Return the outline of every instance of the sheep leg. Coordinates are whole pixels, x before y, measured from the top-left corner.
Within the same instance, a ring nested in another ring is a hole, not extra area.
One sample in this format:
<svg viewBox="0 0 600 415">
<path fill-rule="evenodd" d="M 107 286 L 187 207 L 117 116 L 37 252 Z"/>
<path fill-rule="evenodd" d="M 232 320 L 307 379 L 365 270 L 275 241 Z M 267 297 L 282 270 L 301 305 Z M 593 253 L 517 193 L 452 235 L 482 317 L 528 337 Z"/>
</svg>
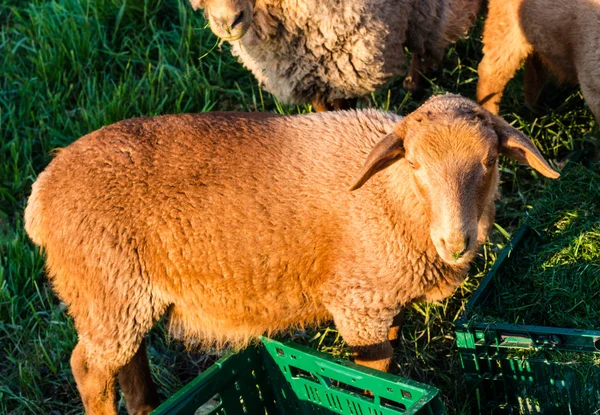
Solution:
<svg viewBox="0 0 600 415">
<path fill-rule="evenodd" d="M 357 102 L 358 100 L 355 98 L 352 98 L 348 99 L 335 99 L 333 102 L 333 106 L 334 110 L 348 110 L 356 108 Z"/>
<path fill-rule="evenodd" d="M 124 394 L 128 412 L 131 415 L 144 415 L 148 414 L 160 404 L 155 384 L 152 380 L 146 348 L 145 338 L 140 345 L 139 349 L 129 363 L 120 369 L 118 373 L 119 383 Z"/>
<path fill-rule="evenodd" d="M 595 117 L 598 124 L 600 125 L 600 88 L 598 84 L 598 79 L 594 80 L 592 76 L 591 79 L 580 79 L 580 85 L 583 96 Z M 600 150 L 596 147 L 596 153 L 593 157 L 593 160 L 596 161 L 600 160 Z M 599 144 L 596 141 L 596 146 Z"/>
<path fill-rule="evenodd" d="M 85 348 L 84 344 L 80 340 L 73 352 L 71 358 L 71 366 L 84 406 L 86 414 L 91 415 L 116 415 L 116 381 L 117 367 L 112 367 L 110 360 L 100 363 L 89 358 L 90 354 Z"/>
<path fill-rule="evenodd" d="M 335 110 L 349 110 L 355 108 L 357 104 L 358 100 L 357 98 L 343 99 L 335 99 L 331 104 L 322 99 L 321 95 L 318 92 L 312 102 L 312 106 L 316 112 L 325 112 Z"/>
<path fill-rule="evenodd" d="M 477 102 L 492 113 L 498 114 L 500 104 L 505 86 L 513 77 L 524 59 L 533 52 L 533 48 L 526 40 L 519 26 L 517 11 L 509 8 L 514 7 L 513 2 L 506 2 L 499 1 L 490 3 L 488 14 L 484 29 L 483 40 L 484 46 L 483 51 L 484 55 L 478 67 Z"/>
<path fill-rule="evenodd" d="M 359 346 L 350 346 L 354 356 L 354 363 L 384 372 L 392 372 L 394 368 L 392 364 L 393 356 L 393 349 L 389 341 L 387 340 L 376 344 Z"/>
<path fill-rule="evenodd" d="M 149 407 L 157 403 L 156 391 L 151 383 L 144 340 L 146 334 L 153 325 L 153 316 L 146 311 L 150 308 L 145 301 L 123 304 L 123 298 L 108 298 L 108 304 L 120 304 L 127 312 L 110 313 L 108 308 L 102 308 L 94 314 L 74 314 L 75 322 L 79 336 L 79 342 L 73 352 L 71 359 L 72 369 L 87 415 L 116 415 L 116 381 L 118 375 L 124 390 L 130 414 L 144 414 L 149 412 Z M 72 303 L 72 309 L 81 309 L 80 304 Z"/>
<path fill-rule="evenodd" d="M 384 323 L 380 320 L 374 319 L 369 316 L 374 314 L 367 312 L 350 316 L 353 313 L 347 312 L 344 317 L 334 316 L 334 321 L 340 333 L 353 352 L 355 363 L 371 368 L 389 373 L 392 369 L 393 349 L 387 336 L 387 332 L 393 319 L 393 315 Z"/>
<path fill-rule="evenodd" d="M 330 104 L 323 100 L 320 93 L 317 93 L 315 97 L 312 102 L 312 105 L 315 112 L 325 112 L 330 111 L 334 109 Z"/>
<path fill-rule="evenodd" d="M 421 60 L 418 54 L 413 54 L 411 60 L 409 71 L 403 82 L 403 88 L 407 91 L 411 93 L 414 97 L 418 99 L 423 96 L 424 90 L 424 78 L 422 74 L 422 69 L 423 71 Z"/>
<path fill-rule="evenodd" d="M 399 343 L 400 332 L 404 321 L 404 308 L 394 317 L 391 327 L 388 331 L 388 339 L 393 348 L 398 347 Z"/>
<path fill-rule="evenodd" d="M 586 102 L 590 108 L 595 117 L 598 124 L 600 124 L 600 81 L 598 78 L 594 79 L 594 77 L 590 75 L 589 79 L 585 78 L 580 79 L 580 85 L 583 96 Z"/>
<path fill-rule="evenodd" d="M 524 90 L 525 102 L 534 112 L 538 112 L 542 109 L 540 103 L 544 101 L 543 90 L 547 76 L 547 71 L 545 66 L 537 54 L 533 53 L 527 57 L 525 65 Z"/>
</svg>

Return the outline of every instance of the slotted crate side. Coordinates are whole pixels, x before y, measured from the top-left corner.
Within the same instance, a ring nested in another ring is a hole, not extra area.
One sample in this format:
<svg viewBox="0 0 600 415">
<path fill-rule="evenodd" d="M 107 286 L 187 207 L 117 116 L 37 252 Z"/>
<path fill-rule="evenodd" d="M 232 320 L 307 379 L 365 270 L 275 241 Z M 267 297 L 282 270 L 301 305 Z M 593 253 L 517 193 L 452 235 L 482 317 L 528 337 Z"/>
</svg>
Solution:
<svg viewBox="0 0 600 415">
<path fill-rule="evenodd" d="M 433 415 L 445 413 L 445 407 L 436 388 L 396 376 L 366 368 L 344 360 L 339 360 L 310 348 L 291 343 L 282 343 L 264 338 L 263 343 L 265 347 L 263 351 L 278 405 L 284 414 L 326 414 L 373 415 L 422 414 Z M 365 396 L 364 390 L 369 390 L 373 396 Z"/>
<path fill-rule="evenodd" d="M 272 414 L 280 413 L 276 409 L 268 378 L 262 363 L 262 357 L 260 349 L 255 347 L 251 347 L 235 355 L 231 354 L 221 359 L 154 410 L 151 415 L 194 415 L 198 409 L 212 400 L 215 394 L 217 399 L 213 408 L 201 411 L 203 415 Z"/>
<path fill-rule="evenodd" d="M 300 415 L 304 414 L 392 415 L 404 414 L 441 415 L 446 411 L 436 388 L 406 379 L 359 366 L 351 362 L 337 360 L 321 352 L 292 343 L 285 343 L 263 338 L 263 348 L 249 348 L 242 352 L 222 359 L 179 391 L 154 411 L 152 415 L 191 415 L 217 395 L 218 405 L 210 409 L 203 407 L 202 415 L 272 414 Z M 370 390 L 373 396 L 365 396 L 364 390 Z"/>
<path fill-rule="evenodd" d="M 553 362 L 548 360 L 531 358 L 527 359 L 504 357 L 472 356 L 462 355 L 463 360 L 472 359 L 471 365 L 479 367 L 477 373 L 472 371 L 465 374 L 468 388 L 474 392 L 474 402 L 479 413 L 555 414 L 594 414 L 600 407 L 600 368 L 583 365 Z"/>
<path fill-rule="evenodd" d="M 468 303 L 462 317 L 454 326 L 460 358 L 470 394 L 479 412 L 537 414 L 547 413 L 592 414 L 600 408 L 600 367 L 561 363 L 545 359 L 514 357 L 509 355 L 521 351 L 567 351 L 579 353 L 600 353 L 600 331 L 509 324 L 485 323 L 474 320 L 474 310 L 483 308 L 494 294 L 494 279 L 501 266 L 510 259 L 511 252 L 519 247 L 521 241 L 530 236 L 529 228 L 524 227 L 518 231 L 514 238 L 500 253 L 496 262 Z"/>
</svg>

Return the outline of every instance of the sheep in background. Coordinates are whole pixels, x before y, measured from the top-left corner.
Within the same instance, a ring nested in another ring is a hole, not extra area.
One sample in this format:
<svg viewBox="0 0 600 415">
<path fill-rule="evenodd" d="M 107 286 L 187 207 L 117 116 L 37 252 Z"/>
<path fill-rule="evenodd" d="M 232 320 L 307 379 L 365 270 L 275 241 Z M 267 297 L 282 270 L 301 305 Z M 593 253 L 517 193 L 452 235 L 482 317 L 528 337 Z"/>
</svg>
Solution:
<svg viewBox="0 0 600 415">
<path fill-rule="evenodd" d="M 393 351 L 387 336 L 401 310 L 414 300 L 438 301 L 448 297 L 462 281 L 471 262 L 493 223 L 498 182 L 497 155 L 504 154 L 526 163 L 547 177 L 557 177 L 530 140 L 499 117 L 490 114 L 471 101 L 455 95 L 436 96 L 405 118 L 387 112 L 368 110 L 289 116 L 260 113 L 212 113 L 132 119 L 107 126 L 82 138 L 60 151 L 34 184 L 25 213 L 26 232 L 45 251 L 48 273 L 56 292 L 68 305 L 80 338 L 70 361 L 87 414 L 115 414 L 115 376 L 119 378 L 130 413 L 148 413 L 159 401 L 150 375 L 144 337 L 161 316 L 169 313 L 172 330 L 193 342 L 242 347 L 259 335 L 332 319 L 360 364 L 382 370 L 390 369 Z"/>
<path fill-rule="evenodd" d="M 489 0 L 489 9 L 483 36 L 484 56 L 478 68 L 479 78 L 477 89 L 477 101 L 493 113 L 497 114 L 505 86 L 514 75 L 524 60 L 526 60 L 525 83 L 525 101 L 532 106 L 542 87 L 548 71 L 560 81 L 565 82 L 579 83 L 584 97 L 598 122 L 600 122 L 600 0 Z"/>
<path fill-rule="evenodd" d="M 368 95 L 394 78 L 406 74 L 404 46 L 413 54 L 409 72 L 404 82 L 404 88 L 416 94 L 423 88 L 424 80 L 419 72 L 426 72 L 441 61 L 445 48 L 467 32 L 478 12 L 480 0 L 296 0 L 189 0 L 194 9 L 203 8 L 212 30 L 218 36 L 231 43 L 233 53 L 254 75 L 263 87 L 284 103 L 293 104 L 311 103 L 319 111 L 350 108 L 356 103 L 356 99 Z"/>
</svg>

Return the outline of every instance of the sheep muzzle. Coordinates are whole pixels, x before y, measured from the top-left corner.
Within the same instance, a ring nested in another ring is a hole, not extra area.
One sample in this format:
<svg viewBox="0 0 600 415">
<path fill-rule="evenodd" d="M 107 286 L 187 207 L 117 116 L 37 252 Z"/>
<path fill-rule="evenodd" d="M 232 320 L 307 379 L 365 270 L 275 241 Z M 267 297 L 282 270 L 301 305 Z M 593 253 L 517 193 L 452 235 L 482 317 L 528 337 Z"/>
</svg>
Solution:
<svg viewBox="0 0 600 415">
<path fill-rule="evenodd" d="M 250 27 L 252 23 L 254 6 L 253 1 L 247 0 L 207 0 L 205 4 L 205 14 L 209 21 L 211 29 L 215 35 L 227 41 L 233 41 L 238 40 L 243 37 Z"/>
</svg>

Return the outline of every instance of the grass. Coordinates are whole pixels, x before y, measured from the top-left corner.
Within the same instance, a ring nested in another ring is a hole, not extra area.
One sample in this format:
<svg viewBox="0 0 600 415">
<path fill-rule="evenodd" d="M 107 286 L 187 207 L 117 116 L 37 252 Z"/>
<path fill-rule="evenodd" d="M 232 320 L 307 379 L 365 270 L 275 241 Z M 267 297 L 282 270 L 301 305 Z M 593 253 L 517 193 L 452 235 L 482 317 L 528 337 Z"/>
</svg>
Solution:
<svg viewBox="0 0 600 415">
<path fill-rule="evenodd" d="M 595 330 L 600 329 L 600 235 L 600 162 L 590 170 L 580 165 L 571 163 L 564 171 L 561 178 L 549 186 L 524 222 L 533 229 L 533 236 L 526 239 L 523 246 L 518 248 L 495 280 L 497 289 L 491 309 L 481 311 L 486 317 L 499 318 L 509 323 Z"/>
<path fill-rule="evenodd" d="M 230 54 L 227 45 L 219 45 L 199 13 L 194 14 L 185 0 L 5 0 L 0 3 L 0 224 L 0 354 L 0 414 L 77 414 L 83 411 L 69 367 L 69 355 L 76 342 L 76 333 L 64 307 L 51 291 L 43 271 L 43 258 L 28 240 L 23 228 L 23 211 L 32 182 L 49 161 L 53 149 L 64 146 L 87 133 L 112 122 L 141 115 L 218 110 L 271 111 L 282 113 L 302 113 L 312 110 L 307 106 L 284 106 L 258 87 L 254 79 Z M 407 312 L 401 347 L 395 353 L 403 375 L 438 386 L 442 390 L 451 413 L 467 413 L 451 326 L 497 252 L 517 225 L 523 211 L 534 203 L 548 182 L 539 175 L 508 160 L 502 160 L 502 198 L 498 205 L 497 228 L 469 277 L 453 298 L 437 304 L 414 304 Z M 532 114 L 523 104 L 521 75 L 508 86 L 502 108 L 506 119 L 533 139 L 547 157 L 559 165 L 572 152 L 593 147 L 599 130 L 577 89 L 553 88 L 554 107 L 544 115 Z M 163 400 L 218 357 L 184 350 L 177 342 L 170 342 L 161 324 L 150 334 L 149 349 L 152 371 Z M 477 79 L 476 67 L 481 57 L 480 24 L 468 38 L 448 50 L 441 69 L 430 77 L 429 93 L 454 92 L 473 98 Z M 401 80 L 390 84 L 361 104 L 405 114 L 420 105 L 401 89 Z M 328 351 L 341 354 L 345 353 L 339 340 Z"/>
</svg>

